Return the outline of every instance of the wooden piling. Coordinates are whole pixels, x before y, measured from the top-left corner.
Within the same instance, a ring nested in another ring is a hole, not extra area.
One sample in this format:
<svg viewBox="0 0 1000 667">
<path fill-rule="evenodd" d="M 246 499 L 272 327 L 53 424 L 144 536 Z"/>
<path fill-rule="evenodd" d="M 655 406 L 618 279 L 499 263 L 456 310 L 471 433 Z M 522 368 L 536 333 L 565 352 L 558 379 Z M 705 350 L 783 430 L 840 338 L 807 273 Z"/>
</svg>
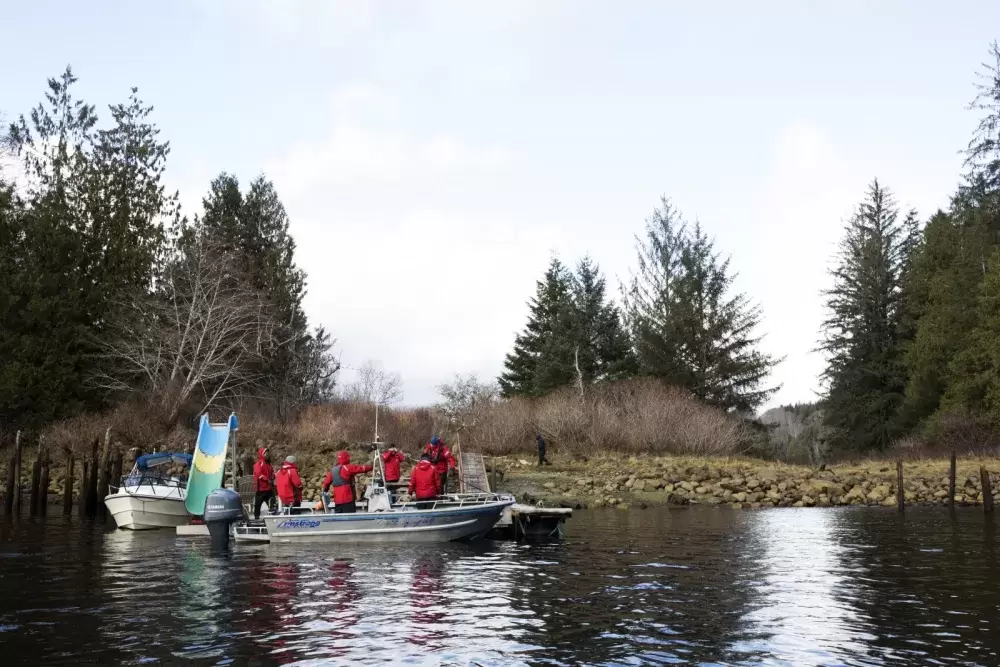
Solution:
<svg viewBox="0 0 1000 667">
<path fill-rule="evenodd" d="M 50 462 L 48 458 L 47 453 L 43 453 L 43 459 L 41 471 L 41 477 L 39 489 L 39 516 L 43 517 L 47 515 L 47 506 L 50 477 Z"/>
<path fill-rule="evenodd" d="M 16 433 L 15 444 L 8 465 L 6 484 L 5 507 L 5 516 L 13 516 L 15 512 L 15 498 L 19 498 L 19 467 L 20 445 L 20 431 Z M 19 512 L 19 500 L 17 506 Z"/>
<path fill-rule="evenodd" d="M 954 501 L 956 489 L 956 455 L 955 451 L 952 451 L 950 459 L 949 484 L 949 507 L 954 510 Z"/>
<path fill-rule="evenodd" d="M 89 463 L 86 458 L 82 460 L 82 473 L 78 509 L 79 517 L 85 517 L 86 515 L 87 499 L 89 495 L 88 485 L 89 483 Z"/>
<path fill-rule="evenodd" d="M 89 464 L 89 472 L 87 484 L 87 494 L 85 500 L 85 515 L 91 517 L 96 516 L 98 501 L 98 492 L 99 448 L 100 442 L 99 438 L 95 438 L 92 448 Z"/>
<path fill-rule="evenodd" d="M 39 441 L 36 457 L 33 464 L 30 491 L 30 495 L 29 516 L 34 517 L 39 515 L 40 495 L 41 470 L 42 466 L 42 443 Z"/>
<path fill-rule="evenodd" d="M 115 451 L 112 461 L 111 478 L 114 486 L 118 487 L 121 483 L 123 468 L 124 453 L 119 449 Z"/>
<path fill-rule="evenodd" d="M 111 430 L 109 426 L 106 430 L 103 447 L 101 451 L 98 472 L 98 479 L 96 493 L 96 502 L 94 506 L 94 515 L 105 515 L 105 509 L 102 500 L 107 496 L 110 483 L 111 465 Z"/>
<path fill-rule="evenodd" d="M 980 472 L 981 478 L 981 488 L 984 510 L 985 513 L 992 513 L 994 508 L 993 494 L 991 480 L 989 472 L 984 466 L 981 466 Z"/>
<path fill-rule="evenodd" d="M 900 513 L 904 513 L 905 502 L 903 472 L 903 464 L 902 460 L 897 460 L 897 506 Z"/>
<path fill-rule="evenodd" d="M 71 516 L 72 510 L 74 475 L 74 458 L 71 450 L 67 447 L 66 452 L 66 470 L 64 483 L 63 498 L 63 516 Z"/>
<path fill-rule="evenodd" d="M 22 452 L 21 433 L 19 430 L 16 435 L 15 444 L 14 461 L 15 479 L 14 486 L 13 507 L 12 514 L 16 517 L 20 517 L 21 506 L 22 502 L 21 491 L 21 480 Z"/>
</svg>

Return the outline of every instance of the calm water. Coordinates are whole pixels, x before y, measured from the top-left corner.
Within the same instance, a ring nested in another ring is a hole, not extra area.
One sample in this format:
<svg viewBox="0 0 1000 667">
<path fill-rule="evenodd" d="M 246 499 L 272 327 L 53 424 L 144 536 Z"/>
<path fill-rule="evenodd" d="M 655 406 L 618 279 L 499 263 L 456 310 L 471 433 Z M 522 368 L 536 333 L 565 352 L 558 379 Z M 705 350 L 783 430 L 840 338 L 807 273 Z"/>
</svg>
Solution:
<svg viewBox="0 0 1000 667">
<path fill-rule="evenodd" d="M 384 549 L 239 545 L 228 555 L 212 556 L 204 542 L 180 540 L 168 532 L 128 533 L 108 530 L 104 525 L 52 519 L 46 524 L 0 524 L 0 665 L 103 664 L 230 664 L 234 665 L 407 664 L 492 665 L 496 664 L 891 665 L 1000 665 L 1000 572 L 995 525 L 978 511 L 913 510 L 902 520 L 892 510 L 841 508 L 741 512 L 707 509 L 581 512 L 571 519 L 563 543 L 529 546 L 501 543 Z"/>
</svg>

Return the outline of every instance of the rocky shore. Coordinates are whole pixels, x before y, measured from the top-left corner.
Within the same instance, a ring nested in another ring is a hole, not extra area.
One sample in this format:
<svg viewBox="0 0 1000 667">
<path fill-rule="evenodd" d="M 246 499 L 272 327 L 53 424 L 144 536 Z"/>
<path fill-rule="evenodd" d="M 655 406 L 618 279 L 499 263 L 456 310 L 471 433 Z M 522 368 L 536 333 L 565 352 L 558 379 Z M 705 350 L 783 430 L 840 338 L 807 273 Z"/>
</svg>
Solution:
<svg viewBox="0 0 1000 667">
<path fill-rule="evenodd" d="M 540 468 L 527 458 L 498 458 L 490 461 L 496 465 L 501 489 L 515 493 L 522 501 L 546 505 L 585 508 L 615 507 L 625 509 L 655 505 L 710 505 L 736 509 L 774 507 L 822 507 L 852 505 L 896 506 L 896 464 L 888 461 L 870 461 L 814 468 L 747 459 L 724 459 L 657 457 L 606 457 L 585 460 L 553 460 L 553 465 Z M 945 460 L 921 460 L 904 463 L 904 500 L 909 505 L 947 505 L 949 490 L 949 462 Z M 991 471 L 993 498 L 1000 504 L 1000 459 L 968 459 L 957 464 L 955 503 L 959 505 L 981 505 L 983 501 L 980 474 L 980 465 Z"/>
</svg>

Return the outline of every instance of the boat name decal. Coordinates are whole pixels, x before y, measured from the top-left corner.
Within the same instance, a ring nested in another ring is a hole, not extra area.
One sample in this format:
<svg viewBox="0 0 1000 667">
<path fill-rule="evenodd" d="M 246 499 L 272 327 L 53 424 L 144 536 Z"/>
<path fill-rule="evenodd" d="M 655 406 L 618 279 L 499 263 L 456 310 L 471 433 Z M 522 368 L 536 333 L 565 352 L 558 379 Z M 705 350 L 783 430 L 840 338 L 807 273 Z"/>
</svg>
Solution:
<svg viewBox="0 0 1000 667">
<path fill-rule="evenodd" d="M 293 519 L 282 521 L 276 528 L 315 528 L 320 525 L 320 521 L 304 519 Z"/>
</svg>

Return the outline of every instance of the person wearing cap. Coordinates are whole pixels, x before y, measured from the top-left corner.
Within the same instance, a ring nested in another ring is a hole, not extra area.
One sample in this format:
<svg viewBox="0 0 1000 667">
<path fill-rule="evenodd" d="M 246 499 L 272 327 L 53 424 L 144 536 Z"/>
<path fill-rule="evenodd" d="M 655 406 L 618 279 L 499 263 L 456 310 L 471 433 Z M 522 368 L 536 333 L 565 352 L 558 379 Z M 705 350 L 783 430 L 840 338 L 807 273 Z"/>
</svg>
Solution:
<svg viewBox="0 0 1000 667">
<path fill-rule="evenodd" d="M 274 471 L 270 461 L 269 451 L 265 446 L 258 449 L 258 458 L 253 468 L 255 488 L 254 509 L 254 518 L 259 519 L 261 506 L 265 503 L 270 504 L 274 497 Z"/>
<path fill-rule="evenodd" d="M 289 507 L 294 508 L 298 506 L 302 499 L 302 491 L 303 485 L 297 469 L 296 460 L 296 456 L 288 455 L 275 477 L 278 496 L 282 504 Z"/>
<path fill-rule="evenodd" d="M 457 468 L 457 462 L 442 438 L 435 435 L 431 439 L 430 443 L 426 446 L 423 453 L 428 455 L 432 464 L 436 470 L 440 478 L 440 493 L 447 493 L 447 479 L 449 469 Z"/>
<path fill-rule="evenodd" d="M 333 486 L 334 513 L 353 513 L 357 511 L 356 504 L 356 494 L 354 486 L 354 477 L 359 474 L 372 471 L 374 466 L 368 465 L 354 465 L 350 463 L 350 454 L 344 450 L 337 453 L 337 464 L 327 474 L 322 483 L 322 489 L 325 495 Z"/>
</svg>

